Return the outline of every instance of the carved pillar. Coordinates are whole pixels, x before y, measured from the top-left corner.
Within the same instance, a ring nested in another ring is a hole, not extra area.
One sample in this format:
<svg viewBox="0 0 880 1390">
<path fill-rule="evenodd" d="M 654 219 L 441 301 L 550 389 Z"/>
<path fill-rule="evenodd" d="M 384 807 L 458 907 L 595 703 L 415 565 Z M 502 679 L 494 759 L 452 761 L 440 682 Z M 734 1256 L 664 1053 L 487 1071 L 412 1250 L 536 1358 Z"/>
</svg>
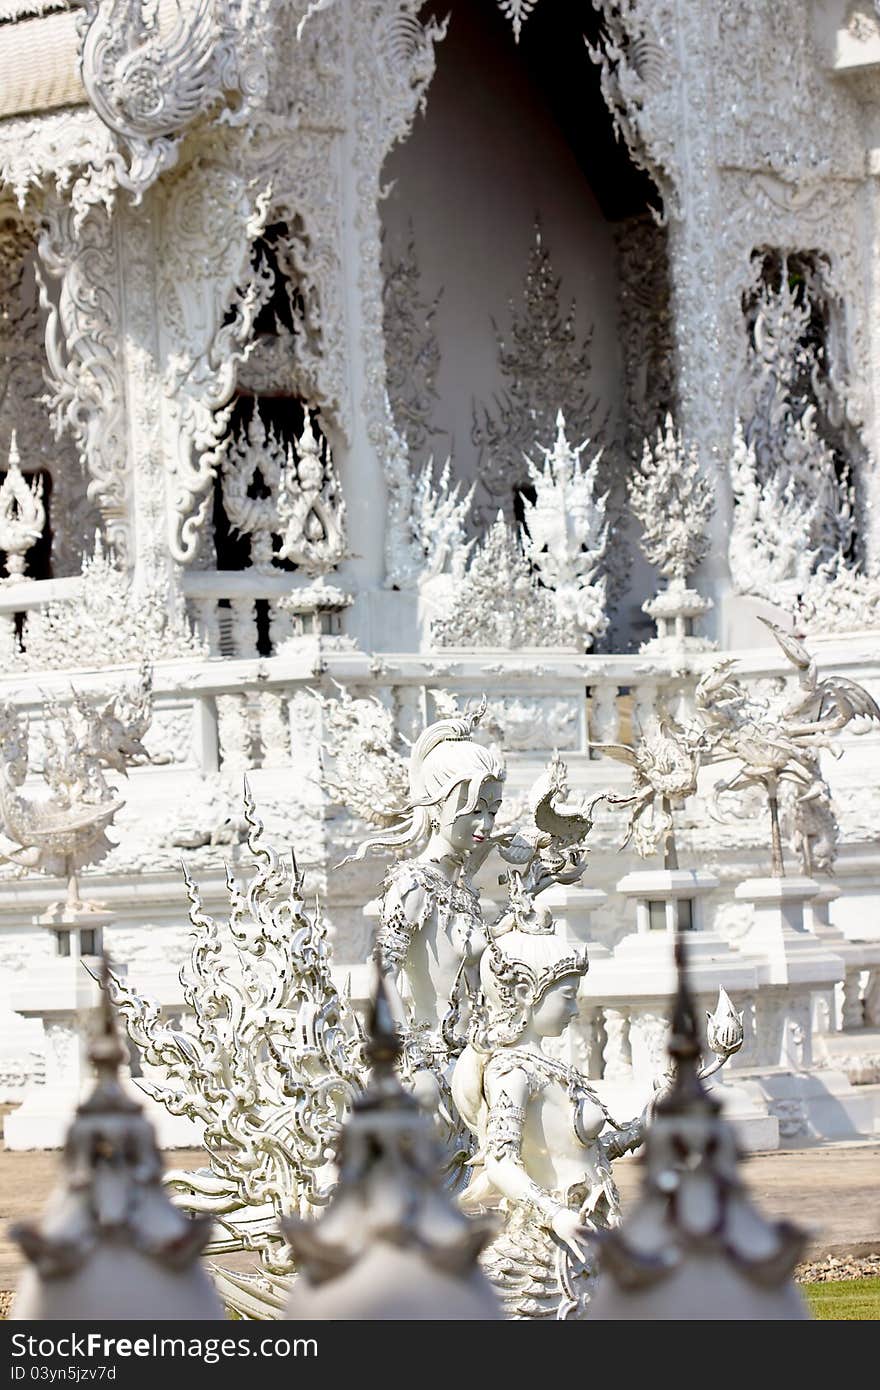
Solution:
<svg viewBox="0 0 880 1390">
<path fill-rule="evenodd" d="M 402 580 L 408 566 L 410 483 L 408 456 L 399 449 L 386 396 L 379 201 L 382 165 L 392 146 L 407 135 L 435 70 L 434 46 L 446 29 L 432 20 L 423 25 L 415 18 L 419 5 L 412 0 L 367 0 L 345 8 L 344 45 L 347 108 L 343 144 L 345 175 L 342 182 L 349 339 L 359 347 L 349 353 L 352 411 L 350 451 L 340 464 L 349 514 L 358 517 L 357 555 L 340 568 L 340 579 L 356 589 L 376 588 L 399 569 Z M 359 638 L 371 640 L 362 603 L 352 610 L 351 622 Z"/>
<path fill-rule="evenodd" d="M 119 276 L 122 332 L 121 355 L 123 375 L 130 503 L 132 510 L 130 529 L 132 540 L 130 555 L 134 588 L 160 579 L 167 587 L 167 603 L 182 603 L 179 566 L 172 561 L 167 544 L 168 504 L 163 432 L 163 355 L 160 337 L 159 298 L 160 241 L 157 235 L 158 213 L 156 204 L 159 194 L 151 190 L 140 207 L 133 207 L 128 199 L 119 199 L 113 216 L 118 224 L 117 245 L 122 268 Z"/>
<path fill-rule="evenodd" d="M 58 192 L 46 193 L 42 204 L 44 227 L 38 243 L 37 268 L 42 306 L 47 314 L 45 333 L 49 409 L 57 436 L 70 435 L 76 445 L 87 479 L 88 498 L 99 509 L 108 539 L 123 563 L 130 563 L 132 503 L 130 462 L 125 417 L 125 371 L 122 346 L 123 312 L 121 297 L 121 215 L 111 215 L 103 205 L 91 206 L 79 222 L 69 202 Z"/>
<path fill-rule="evenodd" d="M 261 760 L 263 767 L 272 766 L 288 766 L 290 759 L 289 730 L 289 717 L 285 708 L 283 696 L 275 690 L 264 690 L 259 693 Z"/>
<path fill-rule="evenodd" d="M 864 480 L 864 547 L 868 566 L 880 566 L 880 147 L 868 150 L 868 178 L 866 192 L 869 208 L 870 234 L 868 264 L 868 287 L 865 319 L 870 342 L 869 361 L 869 399 L 866 403 L 867 426 L 866 436 L 870 457 Z"/>
<path fill-rule="evenodd" d="M 246 694 L 238 692 L 216 696 L 216 707 L 221 771 L 235 773 L 248 770 L 252 765 L 252 733 Z"/>
<path fill-rule="evenodd" d="M 658 714 L 659 687 L 656 682 L 648 680 L 638 682 L 633 691 L 633 733 L 643 733 L 650 719 Z"/>
<path fill-rule="evenodd" d="M 618 703 L 618 687 L 616 682 L 604 682 L 590 687 L 591 702 L 589 726 L 590 743 L 614 742 L 618 741 L 620 721 Z"/>
</svg>

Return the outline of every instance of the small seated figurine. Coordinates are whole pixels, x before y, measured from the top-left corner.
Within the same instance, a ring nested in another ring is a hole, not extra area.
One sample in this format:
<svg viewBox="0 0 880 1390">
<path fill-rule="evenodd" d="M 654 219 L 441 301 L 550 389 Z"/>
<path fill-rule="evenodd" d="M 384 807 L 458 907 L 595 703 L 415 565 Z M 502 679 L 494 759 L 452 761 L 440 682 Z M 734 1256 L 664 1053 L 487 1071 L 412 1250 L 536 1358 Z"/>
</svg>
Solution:
<svg viewBox="0 0 880 1390">
<path fill-rule="evenodd" d="M 486 1008 L 453 1072 L 452 1089 L 458 1110 L 478 1139 L 469 1184 L 459 1200 L 464 1210 L 474 1214 L 497 1208 L 505 1217 L 504 1227 L 484 1253 L 484 1268 L 497 1288 L 508 1318 L 582 1319 L 596 1282 L 596 1258 L 587 1241 L 592 1230 L 617 1226 L 621 1210 L 610 1163 L 643 1142 L 647 1113 L 623 1126 L 614 1121 L 586 1078 L 578 1070 L 544 1054 L 544 1039 L 561 1036 L 576 1014 L 579 984 L 588 967 L 585 946 L 573 947 L 551 932 L 529 932 L 516 927 L 489 943 L 479 967 Z"/>
</svg>

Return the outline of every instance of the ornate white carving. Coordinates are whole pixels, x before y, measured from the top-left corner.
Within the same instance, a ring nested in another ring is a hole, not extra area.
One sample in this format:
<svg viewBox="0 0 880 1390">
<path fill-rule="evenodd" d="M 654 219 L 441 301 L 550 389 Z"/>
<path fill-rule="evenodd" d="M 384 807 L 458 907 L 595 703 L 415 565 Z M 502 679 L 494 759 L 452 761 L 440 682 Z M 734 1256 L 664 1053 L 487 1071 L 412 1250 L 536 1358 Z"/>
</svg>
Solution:
<svg viewBox="0 0 880 1390">
<path fill-rule="evenodd" d="M 433 407 L 438 398 L 435 382 L 440 360 L 440 350 L 433 324 L 442 290 L 429 302 L 422 295 L 413 228 L 410 223 L 409 237 L 405 250 L 394 258 L 390 255 L 387 237 L 384 243 L 383 315 L 388 395 L 396 430 L 405 440 L 411 453 L 416 455 L 425 450 L 429 437 L 439 432 L 432 424 Z"/>
<path fill-rule="evenodd" d="M 523 552 L 543 588 L 551 590 L 558 617 L 580 640 L 587 651 L 606 630 L 609 622 L 605 614 L 606 581 L 600 573 L 608 548 L 607 495 L 595 496 L 601 449 L 585 467 L 580 456 L 589 447 L 589 439 L 574 447 L 566 439 L 564 415 L 560 409 L 556 417 L 556 439 L 551 449 L 538 444 L 545 460 L 542 468 L 527 457 L 529 480 L 535 491 L 535 501 L 524 499 Z"/>
<path fill-rule="evenodd" d="M 435 70 L 435 45 L 444 38 L 449 20 L 418 22 L 419 0 L 365 0 L 348 8 L 344 34 L 352 55 L 353 93 L 349 118 L 356 133 L 354 155 L 357 181 L 358 287 L 360 294 L 360 347 L 364 384 L 359 404 L 366 421 L 368 437 L 381 462 L 388 491 L 388 510 L 385 535 L 388 586 L 408 583 L 414 554 L 410 530 L 410 477 L 408 459 L 396 433 L 387 396 L 383 330 L 380 221 L 378 209 L 382 164 L 393 145 L 407 136 L 417 111 L 424 109 L 428 87 Z"/>
<path fill-rule="evenodd" d="M 880 622 L 880 567 L 866 572 L 846 566 L 839 556 L 827 564 L 819 566 L 815 574 L 811 575 L 800 592 L 798 619 L 808 633 L 834 633 L 875 628 Z"/>
<path fill-rule="evenodd" d="M 809 547 L 809 537 L 816 532 L 820 499 L 798 488 L 793 479 L 776 472 L 761 484 L 754 445 L 747 443 L 741 425 L 737 422 L 731 456 L 731 479 L 735 506 L 728 550 L 731 579 L 737 590 L 783 604 L 794 602 L 807 585 L 817 559 L 817 553 Z"/>
<path fill-rule="evenodd" d="M 523 25 L 537 5 L 539 0 L 497 0 L 498 6 L 506 18 L 510 20 L 512 26 L 515 42 L 518 43 L 521 35 Z"/>
<path fill-rule="evenodd" d="M 791 261 L 783 255 L 777 268 L 771 261 L 769 274 L 778 275 L 778 284 L 764 277 L 758 286 L 752 321 L 747 384 L 739 400 L 745 450 L 737 437 L 732 461 L 736 504 L 745 508 L 745 518 L 734 517 L 731 566 L 738 589 L 784 603 L 793 597 L 791 584 L 783 591 L 770 592 L 761 572 L 767 570 L 767 550 L 773 550 L 775 570 L 785 561 L 779 580 L 803 581 L 816 566 L 850 550 L 853 537 L 854 490 L 848 470 L 829 441 L 831 425 L 823 405 L 832 406 L 833 384 L 827 381 L 824 349 L 816 345 L 814 320 L 821 307 L 819 270 L 804 256 Z M 766 545 L 761 533 L 766 526 L 773 530 Z M 789 284 L 795 271 L 799 271 L 799 288 Z M 764 274 L 764 261 L 757 257 L 758 272 Z M 757 570 L 754 581 L 748 580 L 751 566 Z"/>
<path fill-rule="evenodd" d="M 557 612 L 553 594 L 539 587 L 517 543 L 516 535 L 501 512 L 483 540 L 472 553 L 467 570 L 455 588 L 447 611 L 431 623 L 431 641 L 439 647 L 468 647 L 512 650 L 522 647 L 577 647 L 578 639 L 575 623 Z"/>
<path fill-rule="evenodd" d="M 262 419 L 256 407 L 243 433 L 234 436 L 225 451 L 222 466 L 222 491 L 224 507 L 234 530 L 251 538 L 251 565 L 261 573 L 271 573 L 275 561 L 290 560 L 312 578 L 333 569 L 346 555 L 345 506 L 328 442 L 315 436 L 313 423 L 308 411 L 302 435 L 295 441 L 296 445 L 286 444 Z M 258 497 L 253 494 L 257 473 L 269 495 Z M 273 553 L 273 537 L 279 537 L 279 548 Z"/>
<path fill-rule="evenodd" d="M 377 697 L 353 698 L 343 686 L 337 686 L 338 698 L 328 698 L 314 692 L 321 711 L 322 735 L 321 749 L 322 785 L 330 798 L 345 806 L 367 823 L 379 827 L 390 826 L 399 816 L 401 807 L 407 804 L 409 789 L 407 761 L 401 750 L 393 712 L 385 707 Z"/>
<path fill-rule="evenodd" d="M 667 868 L 677 867 L 672 811 L 696 793 L 703 746 L 699 730 L 684 727 L 667 718 L 661 720 L 654 716 L 645 721 L 640 737 L 634 748 L 615 743 L 593 743 L 592 747 L 625 763 L 632 768 L 632 791 L 628 797 L 605 791 L 590 804 L 603 800 L 610 805 L 630 807 L 627 832 L 621 848 L 632 841 L 637 852 L 645 858 L 663 850 Z"/>
<path fill-rule="evenodd" d="M 171 476 L 170 550 L 175 561 L 189 563 L 198 551 L 199 535 L 211 503 L 211 486 L 229 421 L 238 363 L 248 354 L 255 318 L 273 291 L 276 275 L 257 244 L 268 213 L 268 193 L 222 162 L 220 150 L 215 164 L 206 158 L 179 174 L 168 192 L 164 210 L 162 243 L 165 253 L 158 266 L 158 297 L 162 336 L 169 345 L 163 383 L 166 408 L 176 425 L 176 438 L 167 467 Z M 206 254 L 205 233 L 210 234 L 210 252 Z"/>
<path fill-rule="evenodd" d="M 762 699 L 731 671 L 737 662 L 729 657 L 702 676 L 695 693 L 696 708 L 704 728 L 709 761 L 734 760 L 738 765 L 732 777 L 715 784 L 714 799 L 739 788 L 760 787 L 765 794 L 770 815 L 773 876 L 784 873 L 779 816 L 779 791 L 782 783 L 790 781 L 805 804 L 796 827 L 800 851 L 808 860 L 815 850 L 827 855 L 827 787 L 820 769 L 817 752 L 854 720 L 880 721 L 880 707 L 864 687 L 847 678 L 832 676 L 819 679 L 816 663 L 797 636 L 763 618 L 797 675 L 798 687 L 794 693 L 784 687 L 776 699 Z M 810 805 L 811 801 L 818 804 L 815 821 Z"/>
<path fill-rule="evenodd" d="M 101 858 L 111 846 L 104 833 L 123 803 L 105 777 L 107 770 L 122 774 L 129 763 L 148 758 L 142 741 L 151 721 L 151 673 L 144 668 L 137 683 L 108 697 L 89 696 L 73 691 L 69 707 L 47 700 L 41 734 L 43 797 L 35 799 L 22 790 L 29 764 L 29 731 L 12 704 L 1 705 L 3 763 L 0 769 L 0 809 L 3 821 L 0 852 L 3 858 L 52 873 L 63 872 L 68 880 L 67 909 L 81 909 L 76 873 L 83 865 Z"/>
<path fill-rule="evenodd" d="M 667 587 L 643 605 L 643 610 L 658 622 L 658 637 L 643 646 L 642 650 L 705 649 L 712 644 L 691 634 L 690 623 L 713 605 L 689 587 L 686 582 L 705 556 L 709 544 L 707 529 L 713 508 L 712 490 L 708 479 L 701 471 L 696 450 L 684 446 L 681 431 L 676 431 L 671 413 L 667 413 L 663 427 L 658 429 L 653 445 L 645 438 L 640 469 L 635 470 L 628 481 L 630 504 L 642 527 L 641 548 L 650 562 L 667 578 Z"/>
<path fill-rule="evenodd" d="M 96 536 L 94 554 L 83 562 L 81 586 L 75 599 L 54 600 L 28 614 L 22 637 L 23 650 L 14 655 L 13 665 L 19 669 L 36 670 L 110 666 L 205 654 L 207 648 L 196 638 L 181 606 L 172 598 L 167 581 L 149 579 L 135 583 L 104 550 L 100 538 Z"/>
<path fill-rule="evenodd" d="M 214 1213 L 227 1236 L 223 1246 L 251 1244 L 246 1225 L 260 1215 L 270 1217 L 259 1243 L 266 1275 L 289 1276 L 296 1267 L 276 1224 L 279 1215 L 312 1215 L 327 1202 L 333 1187 L 328 1157 L 343 1114 L 365 1083 L 359 1031 L 348 1003 L 332 983 L 326 927 L 320 908 L 306 910 L 303 877 L 294 864 L 292 874 L 263 840 L 263 829 L 246 785 L 245 812 L 253 872 L 244 888 L 228 872 L 229 922 L 222 927 L 203 911 L 198 890 L 187 873 L 185 879 L 194 931 L 189 963 L 183 973 L 184 995 L 193 1013 L 178 1030 L 163 1021 L 158 1004 L 142 998 L 123 979 L 113 979 L 110 992 L 148 1068 L 158 1069 L 157 1080 L 142 1080 L 141 1086 L 175 1113 L 203 1120 L 210 1173 L 173 1171 L 167 1179 L 185 1210 Z M 221 1276 L 221 1291 L 226 1302 L 241 1309 L 233 1272 Z"/>
<path fill-rule="evenodd" d="M 482 723 L 485 728 L 497 727 L 504 750 L 523 752 L 542 749 L 577 750 L 580 746 L 580 701 L 575 698 L 557 697 L 515 697 L 489 700 Z"/>
<path fill-rule="evenodd" d="M 87 496 L 99 507 L 110 543 L 124 564 L 130 561 L 130 487 L 124 413 L 124 378 L 117 260 L 119 228 L 101 208 L 91 208 L 78 226 L 72 205 L 53 197 L 45 209 L 45 226 L 38 243 L 41 304 L 47 310 L 46 345 L 50 391 L 49 401 L 56 437 L 70 429 L 89 479 Z"/>
<path fill-rule="evenodd" d="M 564 311 L 560 303 L 561 280 L 556 275 L 538 222 L 523 285 L 521 307 L 511 300 L 509 335 L 495 327 L 500 371 L 506 383 L 494 409 L 484 405 L 475 411 L 471 439 L 480 449 L 477 472 L 480 486 L 490 499 L 477 519 L 484 520 L 500 507 L 506 516 L 512 515 L 514 493 L 528 482 L 524 459 L 537 440 L 551 438 L 561 408 L 574 438 L 591 439 L 596 447 L 604 444 L 605 418 L 597 415 L 599 403 L 590 393 L 592 328 L 580 342 L 575 323 L 575 302 Z"/>
<path fill-rule="evenodd" d="M 196 118 L 221 105 L 220 120 L 241 125 L 265 97 L 267 85 L 266 66 L 274 6 L 271 0 L 194 0 L 185 6 L 177 2 L 172 25 L 168 7 L 147 4 L 144 0 L 85 0 L 85 14 L 81 20 L 82 43 L 79 60 L 81 77 L 92 108 L 116 138 L 117 148 L 108 159 L 117 183 L 131 192 L 137 204 L 156 179 L 177 162 L 183 134 Z"/>
<path fill-rule="evenodd" d="M 708 549 L 706 528 L 713 509 L 712 493 L 708 479 L 702 474 L 695 448 L 685 448 L 680 430 L 676 431 L 671 414 L 667 413 L 663 428 L 658 430 L 653 445 L 645 439 L 640 470 L 631 477 L 629 485 L 630 503 L 642 526 L 641 546 L 647 558 L 668 578 L 684 580 L 695 571 Z"/>
<path fill-rule="evenodd" d="M 6 553 L 5 565 L 10 579 L 20 578 L 24 573 L 26 554 L 42 534 L 46 519 L 43 503 L 43 481 L 38 475 L 28 485 L 21 471 L 15 430 L 12 431 L 7 469 L 0 484 L 0 549 Z"/>
</svg>

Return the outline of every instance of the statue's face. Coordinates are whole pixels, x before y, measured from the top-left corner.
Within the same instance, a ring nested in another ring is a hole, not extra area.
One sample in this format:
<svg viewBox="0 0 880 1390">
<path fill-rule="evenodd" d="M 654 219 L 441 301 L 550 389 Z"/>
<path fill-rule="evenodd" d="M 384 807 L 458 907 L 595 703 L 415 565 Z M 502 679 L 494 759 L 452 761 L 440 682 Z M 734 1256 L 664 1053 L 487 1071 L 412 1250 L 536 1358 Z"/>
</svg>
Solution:
<svg viewBox="0 0 880 1390">
<path fill-rule="evenodd" d="M 577 1000 L 581 977 L 577 974 L 573 973 L 562 977 L 546 989 L 532 1015 L 534 1029 L 538 1036 L 549 1037 L 560 1036 L 576 1016 L 578 1011 Z"/>
<path fill-rule="evenodd" d="M 463 813 L 462 808 L 468 800 L 469 784 L 465 781 L 452 790 L 440 805 L 439 834 L 456 853 L 465 854 L 474 851 L 491 835 L 496 817 L 501 806 L 502 787 L 499 780 L 489 777 L 482 783 L 477 801 L 472 810 Z"/>
</svg>

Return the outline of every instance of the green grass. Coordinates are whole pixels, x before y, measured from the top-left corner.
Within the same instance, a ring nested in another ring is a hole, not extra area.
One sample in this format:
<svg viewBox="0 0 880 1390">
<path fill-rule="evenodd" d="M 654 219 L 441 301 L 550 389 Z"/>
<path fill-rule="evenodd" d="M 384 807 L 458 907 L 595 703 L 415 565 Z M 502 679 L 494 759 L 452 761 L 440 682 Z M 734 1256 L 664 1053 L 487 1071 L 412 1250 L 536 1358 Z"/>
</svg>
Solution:
<svg viewBox="0 0 880 1390">
<path fill-rule="evenodd" d="M 819 1320 L 880 1320 L 880 1277 L 867 1278 L 802 1285 L 801 1288 L 809 1304 L 813 1317 Z"/>
</svg>

